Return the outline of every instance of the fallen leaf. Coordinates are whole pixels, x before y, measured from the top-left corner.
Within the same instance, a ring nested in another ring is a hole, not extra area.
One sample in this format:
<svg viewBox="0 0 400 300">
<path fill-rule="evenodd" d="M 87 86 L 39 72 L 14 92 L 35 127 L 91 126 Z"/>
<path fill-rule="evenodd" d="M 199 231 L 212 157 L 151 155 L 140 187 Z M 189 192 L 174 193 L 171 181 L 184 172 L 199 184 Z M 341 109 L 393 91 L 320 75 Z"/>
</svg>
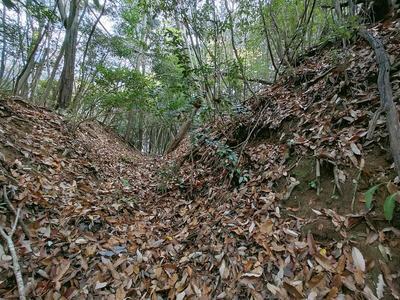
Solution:
<svg viewBox="0 0 400 300">
<path fill-rule="evenodd" d="M 266 234 L 269 235 L 273 230 L 273 223 L 271 219 L 268 219 L 259 225 L 259 229 L 262 234 Z"/>
<path fill-rule="evenodd" d="M 350 145 L 351 149 L 352 150 L 354 154 L 359 155 L 361 155 L 361 152 L 355 143 L 351 143 Z"/>
<path fill-rule="evenodd" d="M 364 257 L 363 256 L 359 249 L 355 247 L 353 247 L 352 250 L 352 256 L 355 267 L 359 270 L 363 272 L 365 272 L 366 269 Z"/>
<path fill-rule="evenodd" d="M 105 287 L 108 285 L 108 282 L 96 282 L 95 288 L 94 288 L 95 290 L 104 288 Z"/>
</svg>

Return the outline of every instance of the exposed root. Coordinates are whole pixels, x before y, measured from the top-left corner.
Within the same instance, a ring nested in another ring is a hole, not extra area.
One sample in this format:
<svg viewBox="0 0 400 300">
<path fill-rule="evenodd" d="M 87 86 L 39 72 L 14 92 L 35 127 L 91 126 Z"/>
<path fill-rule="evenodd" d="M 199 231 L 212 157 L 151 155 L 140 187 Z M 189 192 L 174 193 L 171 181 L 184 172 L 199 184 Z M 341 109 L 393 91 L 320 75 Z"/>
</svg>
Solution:
<svg viewBox="0 0 400 300">
<path fill-rule="evenodd" d="M 385 110 L 387 119 L 387 126 L 389 134 L 391 152 L 394 161 L 397 174 L 400 178 L 400 124 L 397 109 L 393 99 L 393 94 L 390 79 L 390 60 L 382 42 L 378 37 L 374 37 L 371 33 L 364 29 L 360 31 L 360 35 L 372 46 L 375 52 L 377 62 L 379 71 L 378 80 L 378 86 L 381 102 L 381 107 Z"/>
</svg>

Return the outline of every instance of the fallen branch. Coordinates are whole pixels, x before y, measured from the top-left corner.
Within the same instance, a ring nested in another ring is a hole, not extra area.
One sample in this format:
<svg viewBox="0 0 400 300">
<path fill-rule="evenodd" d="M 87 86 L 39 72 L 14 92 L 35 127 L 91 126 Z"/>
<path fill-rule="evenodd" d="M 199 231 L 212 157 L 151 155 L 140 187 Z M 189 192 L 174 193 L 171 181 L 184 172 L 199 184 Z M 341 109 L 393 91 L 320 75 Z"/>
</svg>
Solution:
<svg viewBox="0 0 400 300">
<path fill-rule="evenodd" d="M 198 101 L 193 104 L 194 108 L 194 109 L 180 128 L 178 133 L 170 143 L 167 148 L 164 154 L 168 154 L 175 150 L 179 146 L 181 142 L 185 137 L 190 128 L 191 128 L 193 121 L 194 118 L 201 106 L 201 102 Z"/>
<path fill-rule="evenodd" d="M 15 232 L 18 222 L 20 214 L 20 210 L 19 207 L 16 213 L 16 217 L 10 233 L 8 235 L 5 231 L 4 229 L 0 224 L 0 234 L 6 242 L 12 258 L 13 264 L 13 270 L 16 280 L 19 294 L 19 298 L 20 300 L 24 300 L 26 299 L 25 294 L 25 288 L 22 276 L 17 253 L 13 242 L 12 237 Z"/>
<path fill-rule="evenodd" d="M 334 179 L 335 185 L 337 188 L 340 195 L 342 196 L 343 194 L 342 187 L 341 189 L 339 178 L 339 169 L 337 165 L 335 163 L 334 168 Z"/>
<path fill-rule="evenodd" d="M 297 180 L 293 180 L 295 181 L 291 181 L 289 186 L 283 198 L 284 201 L 288 200 L 290 197 L 295 187 L 301 183 Z"/>
<path fill-rule="evenodd" d="M 7 195 L 7 192 L 5 184 L 3 187 L 3 199 L 7 206 L 10 211 L 16 216 L 17 216 L 17 212 L 10 201 Z M 18 222 L 21 226 L 25 234 L 26 238 L 30 239 L 30 235 L 29 231 L 27 227 L 24 223 L 22 217 L 18 217 Z"/>
<path fill-rule="evenodd" d="M 357 178 L 353 180 L 354 185 L 353 190 L 351 206 L 351 210 L 354 214 L 355 205 L 355 202 L 357 194 L 358 187 L 361 177 L 363 169 L 364 169 L 365 163 L 364 159 L 361 159 L 359 170 L 358 175 L 357 173 Z"/>
<path fill-rule="evenodd" d="M 386 113 L 387 121 L 387 126 L 389 133 L 390 146 L 397 174 L 400 179 L 400 125 L 396 106 L 393 100 L 392 89 L 390 81 L 390 63 L 389 58 L 380 39 L 374 36 L 363 28 L 359 33 L 361 37 L 368 41 L 375 51 L 377 64 L 379 69 L 378 82 L 378 87 L 380 95 L 381 105 Z"/>
<path fill-rule="evenodd" d="M 320 184 L 321 186 L 320 181 L 320 176 L 321 178 L 320 169 L 320 160 L 318 159 L 316 159 L 316 177 L 317 193 L 318 197 L 320 194 L 320 188 L 321 190 Z"/>
<path fill-rule="evenodd" d="M 307 88 L 313 85 L 317 82 L 324 78 L 326 76 L 330 73 L 335 69 L 335 67 L 331 67 L 325 71 L 321 74 L 314 78 L 304 84 L 304 87 Z"/>
</svg>

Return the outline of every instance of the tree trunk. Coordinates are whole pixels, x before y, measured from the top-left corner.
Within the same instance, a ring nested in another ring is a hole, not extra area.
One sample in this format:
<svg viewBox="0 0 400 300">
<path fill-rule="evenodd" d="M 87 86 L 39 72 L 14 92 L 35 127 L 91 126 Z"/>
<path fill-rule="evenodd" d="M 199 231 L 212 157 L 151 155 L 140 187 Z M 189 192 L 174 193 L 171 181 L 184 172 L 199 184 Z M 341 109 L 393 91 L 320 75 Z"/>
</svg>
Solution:
<svg viewBox="0 0 400 300">
<path fill-rule="evenodd" d="M 65 47 L 64 58 L 64 62 L 63 69 L 61 75 L 59 84 L 58 99 L 57 107 L 63 109 L 68 107 L 71 101 L 73 91 L 74 77 L 74 70 L 75 64 L 76 52 L 78 29 L 78 22 L 79 0 L 72 0 L 70 4 L 69 16 L 65 19 L 64 24 L 66 30 L 64 43 Z M 61 15 L 66 14 L 64 13 L 60 11 Z"/>
<path fill-rule="evenodd" d="M 6 41 L 5 34 L 3 31 L 3 42 L 1 56 L 0 73 L 0 80 L 2 80 L 4 76 L 6 61 L 5 62 L 6 46 Z M 6 24 L 6 11 L 5 7 L 3 7 L 2 18 L 2 23 L 5 24 Z"/>
<path fill-rule="evenodd" d="M 28 58 L 26 63 L 17 77 L 14 89 L 14 93 L 15 95 L 26 96 L 28 92 L 28 79 L 35 65 L 35 56 L 43 39 L 49 28 L 51 24 L 49 20 L 43 30 L 44 31 L 38 30 L 41 31 L 39 37 L 32 50 Z"/>
<path fill-rule="evenodd" d="M 86 79 L 86 67 L 85 63 L 91 41 L 92 39 L 98 24 L 105 11 L 106 4 L 107 0 L 105 0 L 102 9 L 100 13 L 96 19 L 92 27 L 87 40 L 83 54 L 81 65 L 81 75 L 79 81 L 79 86 L 76 93 L 74 99 L 73 103 L 74 102 L 73 106 L 75 106 L 75 102 L 77 102 L 78 98 L 82 93 L 84 88 L 84 82 Z"/>
<path fill-rule="evenodd" d="M 178 133 L 171 143 L 170 143 L 168 147 L 167 146 L 166 154 L 168 154 L 175 150 L 179 145 L 182 140 L 183 140 L 190 128 L 193 122 L 193 119 L 197 112 L 199 108 L 200 107 L 195 107 L 194 111 L 191 114 L 183 124 L 180 129 Z"/>
<path fill-rule="evenodd" d="M 64 48 L 65 50 L 64 44 L 63 44 L 57 57 L 53 68 L 49 78 L 47 81 L 46 88 L 42 98 L 44 99 L 44 104 L 42 105 L 46 106 L 49 95 L 52 88 L 52 85 L 59 66 L 59 65 L 64 54 Z"/>
<path fill-rule="evenodd" d="M 125 135 L 124 137 L 125 141 L 130 142 L 131 138 L 132 138 L 131 134 L 133 125 L 134 117 L 134 110 L 135 109 L 131 108 L 128 113 L 127 120 L 128 118 L 128 120 L 125 131 Z"/>
<path fill-rule="evenodd" d="M 140 149 L 138 150 L 142 152 L 143 148 L 143 114 L 139 112 L 138 122 L 138 131 L 137 148 Z"/>
<path fill-rule="evenodd" d="M 47 47 L 44 51 L 44 52 L 40 61 L 37 65 L 36 71 L 32 77 L 32 81 L 31 85 L 30 94 L 31 99 L 34 100 L 35 92 L 39 81 L 43 71 L 45 65 L 45 61 L 48 56 L 49 48 Z"/>
</svg>

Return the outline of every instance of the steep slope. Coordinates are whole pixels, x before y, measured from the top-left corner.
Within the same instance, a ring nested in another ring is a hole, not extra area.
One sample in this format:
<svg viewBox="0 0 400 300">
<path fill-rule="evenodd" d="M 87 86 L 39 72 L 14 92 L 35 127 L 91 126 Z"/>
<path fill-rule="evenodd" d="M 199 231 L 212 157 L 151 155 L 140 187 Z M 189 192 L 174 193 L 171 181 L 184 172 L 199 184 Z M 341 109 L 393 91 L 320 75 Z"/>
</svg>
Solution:
<svg viewBox="0 0 400 300">
<path fill-rule="evenodd" d="M 305 57 L 289 75 L 248 101 L 240 115 L 226 116 L 193 134 L 197 144 L 184 143 L 166 159 L 147 158 L 128 146 L 116 135 L 94 122 L 83 123 L 77 128 L 69 125 L 60 116 L 17 99 L 3 99 L 0 103 L 0 122 L 1 182 L 15 206 L 21 207 L 30 238 L 18 227 L 14 240 L 18 253 L 28 298 L 61 299 L 378 299 L 399 299 L 400 233 L 397 223 L 389 224 L 382 216 L 382 202 L 389 193 L 399 189 L 388 151 L 388 139 L 382 115 L 371 139 L 367 139 L 368 124 L 380 103 L 376 84 L 377 70 L 373 51 L 360 39 L 355 44 L 344 52 L 340 47 L 319 49 L 314 56 Z M 391 22 L 374 28 L 383 38 L 393 63 L 392 81 L 397 105 L 400 92 L 399 52 L 400 47 L 399 22 Z M 5 248 L 0 248 L 0 295 L 6 299 L 18 295 L 9 255 Z M 363 191 L 382 182 L 371 210 L 365 210 Z M 1 226 L 9 228 L 14 217 L 4 204 Z"/>
<path fill-rule="evenodd" d="M 135 215 L 140 214 L 136 207 L 137 198 L 152 199 L 152 193 L 149 188 L 154 166 L 154 162 L 131 149 L 114 134 L 107 131 L 96 123 L 84 123 L 74 132 L 62 118 L 46 110 L 32 106 L 16 98 L 0 101 L 0 113 L 2 171 L 1 182 L 6 188 L 14 206 L 23 207 L 23 218 L 30 234 L 30 239 L 18 231 L 15 243 L 18 249 L 29 298 L 38 297 L 59 298 L 58 294 L 70 299 L 74 297 L 86 298 L 88 294 L 95 295 L 102 292 L 100 288 L 95 289 L 98 282 L 101 286 L 105 280 L 102 269 L 98 269 L 98 265 L 118 253 L 134 252 L 126 242 L 135 239 L 131 235 L 137 234 L 139 230 Z M 8 256 L 3 256 L 2 265 L 0 294 L 5 297 L 15 294 L 15 284 Z M 2 225 L 10 224 L 14 217 L 8 214 L 2 216 Z M 120 261 L 123 267 L 127 265 Z M 4 213 L 8 209 L 3 207 Z M 135 228 L 128 229 L 135 224 Z M 115 287 L 121 285 L 120 281 Z"/>
<path fill-rule="evenodd" d="M 187 144 L 181 146 L 180 152 L 186 153 L 176 162 L 181 167 L 180 188 L 185 187 L 196 201 L 185 227 L 189 233 L 195 229 L 190 224 L 201 219 L 194 245 L 224 245 L 221 250 L 225 255 L 220 265 L 227 269 L 226 273 L 214 274 L 223 278 L 219 287 L 230 298 L 238 294 L 256 297 L 299 298 L 307 296 L 313 298 L 345 296 L 371 299 L 383 277 L 393 274 L 387 283 L 386 295 L 388 299 L 400 297 L 397 285 L 399 275 L 397 267 L 400 263 L 399 214 L 397 210 L 391 224 L 384 219 L 382 206 L 384 199 L 399 189 L 390 154 L 385 118 L 381 115 L 371 138 L 367 139 L 369 123 L 380 106 L 377 85 L 377 69 L 375 54 L 365 41 L 358 39 L 354 45 L 346 49 L 328 47 L 316 50 L 313 56 L 305 57 L 292 73 L 247 102 L 240 116 L 225 117 L 211 126 L 196 133 L 197 147 L 192 148 Z M 381 35 L 392 62 L 391 77 L 395 100 L 399 110 L 400 82 L 399 62 L 400 56 L 399 21 L 379 25 L 371 29 Z M 364 192 L 376 184 L 381 184 L 374 198 L 373 210 L 366 210 Z M 357 249 L 362 251 L 368 270 L 360 273 L 356 267 Z M 175 195 L 178 191 L 172 189 L 171 194 Z M 210 261 L 208 265 L 219 265 Z"/>
</svg>

